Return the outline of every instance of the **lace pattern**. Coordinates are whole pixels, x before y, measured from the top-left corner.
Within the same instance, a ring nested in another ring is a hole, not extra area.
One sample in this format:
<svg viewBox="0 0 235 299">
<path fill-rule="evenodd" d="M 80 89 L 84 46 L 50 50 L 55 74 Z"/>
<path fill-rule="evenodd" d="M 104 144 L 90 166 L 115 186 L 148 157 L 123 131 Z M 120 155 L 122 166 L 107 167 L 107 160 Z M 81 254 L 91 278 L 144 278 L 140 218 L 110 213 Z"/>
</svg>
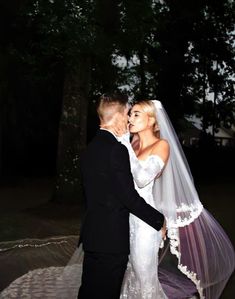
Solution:
<svg viewBox="0 0 235 299">
<path fill-rule="evenodd" d="M 158 286 L 156 290 L 151 283 L 149 287 L 148 283 L 141 283 L 141 277 L 138 283 L 138 277 L 136 277 L 135 272 L 140 270 L 135 269 L 134 265 L 133 258 L 137 260 L 139 254 L 146 254 L 146 258 L 154 254 L 158 255 L 158 249 L 164 247 L 164 242 L 162 239 L 157 248 L 153 248 L 151 253 L 149 252 L 141 253 L 139 246 L 142 246 L 132 241 L 133 236 L 140 236 L 141 226 L 145 227 L 147 230 L 146 224 L 134 216 L 130 216 L 131 248 L 132 263 L 129 264 L 124 281 L 123 293 L 121 298 L 134 298 L 138 299 L 145 298 L 147 299 L 162 298 L 166 299 L 167 297 L 164 293 L 158 280 L 156 279 L 157 283 L 154 284 Z M 179 234 L 179 227 L 184 227 L 192 222 L 201 214 L 203 207 L 199 200 L 193 204 L 188 205 L 182 202 L 180 205 L 175 207 L 177 216 L 176 218 L 170 217 L 166 218 L 168 232 L 167 234 L 170 241 L 170 251 L 178 258 L 178 269 L 185 275 L 195 284 L 201 299 L 204 299 L 203 290 L 197 277 L 196 273 L 188 270 L 187 267 L 180 263 L 180 259 L 181 255 L 178 249 L 180 243 Z M 131 169 L 134 179 L 136 188 L 140 195 L 145 198 L 146 201 L 153 206 L 158 209 L 157 203 L 155 202 L 152 194 L 154 181 L 156 177 L 162 170 L 164 164 L 158 156 L 154 155 L 149 156 L 146 160 L 141 161 L 137 159 L 131 146 L 125 138 L 125 136 L 123 143 L 127 148 L 129 152 L 131 163 Z M 156 278 L 157 278 L 158 262 L 158 256 L 156 256 L 157 262 L 150 267 L 155 267 Z M 148 243 L 150 244 L 156 242 L 154 238 Z M 145 272 L 143 276 L 148 275 L 149 274 Z M 132 247 L 137 247 L 138 249 L 134 248 Z"/>
<path fill-rule="evenodd" d="M 135 299 L 167 299 L 167 297 L 163 290 L 158 278 L 158 254 L 159 248 L 162 243 L 161 231 L 157 231 L 137 217 L 131 214 L 130 217 L 130 254 L 128 266 L 124 277 L 121 295 L 120 299 L 128 298 Z M 135 160 L 136 166 L 132 166 L 132 170 L 138 172 L 138 184 L 135 180 L 135 187 L 138 192 L 150 205 L 155 206 L 152 194 L 152 188 L 154 183 L 154 179 L 156 175 L 156 171 L 162 171 L 157 156 L 150 156 L 152 157 L 142 161 Z M 142 187 L 142 182 L 146 183 L 144 187 Z"/>
</svg>

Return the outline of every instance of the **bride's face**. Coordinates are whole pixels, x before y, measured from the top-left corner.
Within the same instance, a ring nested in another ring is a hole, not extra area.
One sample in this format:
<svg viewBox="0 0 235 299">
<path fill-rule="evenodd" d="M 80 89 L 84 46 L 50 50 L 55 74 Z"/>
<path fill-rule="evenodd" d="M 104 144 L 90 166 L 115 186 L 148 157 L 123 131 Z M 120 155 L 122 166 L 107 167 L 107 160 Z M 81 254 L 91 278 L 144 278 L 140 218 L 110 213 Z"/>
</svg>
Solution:
<svg viewBox="0 0 235 299">
<path fill-rule="evenodd" d="M 152 122 L 150 119 L 149 115 L 143 109 L 140 105 L 137 104 L 133 106 L 130 112 L 129 121 L 129 127 L 130 133 L 137 133 L 143 131 L 152 127 Z"/>
</svg>

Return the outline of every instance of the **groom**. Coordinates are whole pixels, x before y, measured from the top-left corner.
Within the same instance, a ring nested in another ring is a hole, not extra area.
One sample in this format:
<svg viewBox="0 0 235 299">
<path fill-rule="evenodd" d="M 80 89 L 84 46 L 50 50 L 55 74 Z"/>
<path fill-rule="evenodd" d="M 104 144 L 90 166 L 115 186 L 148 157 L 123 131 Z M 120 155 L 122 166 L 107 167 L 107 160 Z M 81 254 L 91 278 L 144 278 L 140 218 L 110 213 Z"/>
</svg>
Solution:
<svg viewBox="0 0 235 299">
<path fill-rule="evenodd" d="M 120 295 L 120 291 L 123 278 L 127 265 L 129 250 L 129 213 L 133 214 L 141 219 L 157 230 L 162 228 L 164 220 L 164 216 L 145 202 L 138 194 L 134 187 L 133 178 L 130 169 L 130 165 L 128 152 L 125 146 L 118 141 L 113 131 L 106 129 L 115 127 L 115 134 L 119 130 L 118 135 L 122 135 L 126 132 L 128 119 L 128 111 L 127 98 L 120 95 L 105 95 L 100 98 L 97 111 L 100 119 L 100 129 L 98 133 L 88 146 L 81 159 L 81 168 L 85 193 L 87 209 L 81 233 L 81 240 L 85 254 L 83 264 L 82 282 L 78 296 L 79 299 L 118 299 Z"/>
</svg>

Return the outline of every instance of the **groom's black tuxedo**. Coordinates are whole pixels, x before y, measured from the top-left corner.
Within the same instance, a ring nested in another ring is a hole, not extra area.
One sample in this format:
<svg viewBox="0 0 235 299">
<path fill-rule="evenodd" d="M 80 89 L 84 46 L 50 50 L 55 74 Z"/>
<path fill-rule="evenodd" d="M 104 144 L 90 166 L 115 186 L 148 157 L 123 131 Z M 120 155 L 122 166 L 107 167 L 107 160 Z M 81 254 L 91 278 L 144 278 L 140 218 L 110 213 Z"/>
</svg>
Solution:
<svg viewBox="0 0 235 299">
<path fill-rule="evenodd" d="M 98 134 L 89 145 L 81 160 L 81 166 L 87 206 L 87 211 L 82 230 L 82 239 L 84 250 L 100 252 L 117 253 L 129 253 L 129 212 L 137 216 L 157 230 L 161 229 L 164 219 L 163 215 L 150 206 L 142 199 L 134 188 L 133 178 L 130 169 L 129 155 L 126 147 L 119 142 L 111 133 L 105 130 L 99 130 Z"/>
<path fill-rule="evenodd" d="M 91 299 L 106 298 L 110 299 L 119 298 L 119 294 L 122 280 L 125 271 L 129 249 L 129 212 L 137 216 L 157 230 L 161 229 L 164 219 L 163 215 L 149 205 L 140 197 L 135 189 L 132 175 L 130 169 L 129 155 L 126 147 L 119 142 L 111 133 L 105 130 L 100 130 L 96 136 L 88 146 L 81 158 L 81 168 L 86 200 L 86 215 L 82 225 L 81 240 L 85 254 L 83 269 L 82 287 L 80 289 L 79 298 Z"/>
</svg>

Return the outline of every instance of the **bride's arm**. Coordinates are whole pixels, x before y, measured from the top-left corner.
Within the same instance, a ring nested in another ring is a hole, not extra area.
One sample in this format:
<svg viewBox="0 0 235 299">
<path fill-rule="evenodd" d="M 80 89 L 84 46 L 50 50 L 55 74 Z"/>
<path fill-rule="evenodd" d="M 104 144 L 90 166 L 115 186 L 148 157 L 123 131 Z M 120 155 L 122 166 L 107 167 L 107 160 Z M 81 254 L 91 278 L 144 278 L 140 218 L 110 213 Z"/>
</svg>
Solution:
<svg viewBox="0 0 235 299">
<path fill-rule="evenodd" d="M 113 148 L 110 159 L 113 177 L 113 184 L 112 186 L 113 190 L 116 190 L 116 194 L 122 203 L 128 208 L 130 212 L 144 221 L 150 225 L 157 230 L 160 230 L 163 226 L 164 220 L 164 216 L 150 205 L 146 203 L 142 197 L 138 193 L 135 189 L 134 186 L 133 178 L 131 173 L 129 157 L 127 150 L 125 146 L 117 143 Z"/>
<path fill-rule="evenodd" d="M 149 157 L 148 156 L 148 161 L 145 162 L 145 167 L 138 159 L 135 153 L 129 140 L 129 136 L 127 133 L 126 135 L 121 137 L 119 140 L 127 147 L 129 154 L 131 167 L 131 171 L 135 182 L 139 188 L 143 188 L 144 187 L 154 180 L 155 178 L 161 174 L 162 169 L 163 169 L 165 164 L 161 158 L 158 155 L 154 154 Z"/>
</svg>

